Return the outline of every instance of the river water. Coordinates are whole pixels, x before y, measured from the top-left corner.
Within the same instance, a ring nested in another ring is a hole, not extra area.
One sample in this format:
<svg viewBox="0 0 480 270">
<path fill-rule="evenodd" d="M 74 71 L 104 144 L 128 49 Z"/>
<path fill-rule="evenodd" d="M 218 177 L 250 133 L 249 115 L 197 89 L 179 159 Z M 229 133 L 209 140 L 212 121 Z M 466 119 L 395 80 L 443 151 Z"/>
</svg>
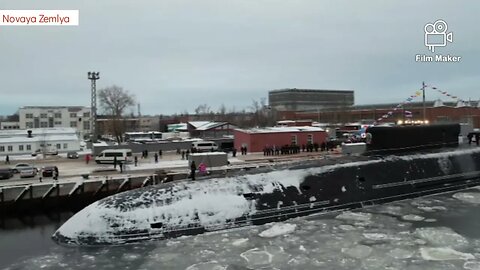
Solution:
<svg viewBox="0 0 480 270">
<path fill-rule="evenodd" d="M 284 222 L 169 240 L 130 245 L 95 248 L 59 246 L 50 239 L 51 234 L 72 214 L 68 213 L 53 217 L 38 217 L 4 221 L 0 234 L 0 269 L 7 269 L 186 269 L 190 270 L 243 269 L 407 269 L 480 269 L 480 188 L 472 189 L 375 206 L 358 210 L 332 213 L 292 219 Z"/>
</svg>

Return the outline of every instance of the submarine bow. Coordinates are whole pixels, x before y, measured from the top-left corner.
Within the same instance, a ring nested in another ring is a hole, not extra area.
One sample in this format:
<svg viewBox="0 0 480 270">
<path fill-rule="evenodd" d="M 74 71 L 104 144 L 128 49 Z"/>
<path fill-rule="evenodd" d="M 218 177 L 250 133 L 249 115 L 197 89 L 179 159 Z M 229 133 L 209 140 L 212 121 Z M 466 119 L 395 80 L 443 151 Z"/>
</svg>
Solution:
<svg viewBox="0 0 480 270">
<path fill-rule="evenodd" d="M 254 214 L 259 207 L 252 197 L 278 192 L 287 189 L 294 189 L 298 191 L 300 185 L 308 173 L 304 170 L 284 170 L 252 175 L 196 181 L 186 181 L 172 182 L 125 192 L 114 195 L 93 203 L 77 213 L 59 228 L 53 235 L 53 239 L 64 244 L 87 245 L 119 244 L 148 239 L 161 239 L 180 235 L 201 233 L 206 231 L 224 227 L 236 219 Z"/>
</svg>

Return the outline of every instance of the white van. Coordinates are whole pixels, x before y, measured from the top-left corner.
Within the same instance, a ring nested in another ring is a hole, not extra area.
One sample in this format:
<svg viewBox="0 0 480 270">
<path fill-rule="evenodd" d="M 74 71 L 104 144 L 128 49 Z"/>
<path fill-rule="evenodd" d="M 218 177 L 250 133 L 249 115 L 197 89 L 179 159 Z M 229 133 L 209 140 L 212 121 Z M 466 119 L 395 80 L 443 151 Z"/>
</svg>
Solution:
<svg viewBox="0 0 480 270">
<path fill-rule="evenodd" d="M 97 164 L 103 163 L 106 164 L 113 164 L 116 156 L 116 158 L 117 162 L 121 162 L 120 161 L 129 163 L 132 162 L 132 153 L 131 149 L 106 149 L 108 150 L 103 150 L 100 154 L 95 157 L 95 160 Z"/>
<path fill-rule="evenodd" d="M 201 152 L 216 151 L 218 150 L 218 147 L 216 143 L 212 141 L 194 141 L 196 142 L 192 142 L 192 148 L 194 148 L 199 152 Z"/>
</svg>

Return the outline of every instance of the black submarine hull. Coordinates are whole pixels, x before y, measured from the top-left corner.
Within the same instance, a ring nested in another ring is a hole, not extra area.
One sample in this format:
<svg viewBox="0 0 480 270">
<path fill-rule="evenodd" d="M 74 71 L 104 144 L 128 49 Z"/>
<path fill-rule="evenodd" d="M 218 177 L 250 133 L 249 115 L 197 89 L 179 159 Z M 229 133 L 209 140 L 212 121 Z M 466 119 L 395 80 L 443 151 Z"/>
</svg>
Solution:
<svg viewBox="0 0 480 270">
<path fill-rule="evenodd" d="M 279 221 L 320 212 L 354 208 L 460 189 L 480 184 L 480 148 L 463 148 L 429 153 L 360 157 L 350 157 L 333 161 L 316 161 L 263 173 L 226 178 L 173 182 L 117 194 L 92 204 L 78 213 L 68 221 L 53 235 L 53 239 L 63 244 L 82 245 L 97 245 L 120 244 L 140 241 L 171 238 L 181 236 Z"/>
</svg>

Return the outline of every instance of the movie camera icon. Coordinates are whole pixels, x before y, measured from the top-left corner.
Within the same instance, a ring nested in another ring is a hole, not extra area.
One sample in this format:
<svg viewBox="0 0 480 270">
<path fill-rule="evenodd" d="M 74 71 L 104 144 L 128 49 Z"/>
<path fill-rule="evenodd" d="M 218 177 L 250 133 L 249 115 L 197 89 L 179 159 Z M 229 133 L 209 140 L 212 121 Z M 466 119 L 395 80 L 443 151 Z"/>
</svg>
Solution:
<svg viewBox="0 0 480 270">
<path fill-rule="evenodd" d="M 447 41 L 451 43 L 453 42 L 453 32 L 446 33 L 448 26 L 446 22 L 440 19 L 433 24 L 431 23 L 427 23 L 424 28 L 425 32 L 425 36 L 424 38 L 425 42 L 425 46 L 427 46 L 429 50 L 433 53 L 435 52 L 435 47 L 444 47 L 447 45 Z"/>
</svg>

